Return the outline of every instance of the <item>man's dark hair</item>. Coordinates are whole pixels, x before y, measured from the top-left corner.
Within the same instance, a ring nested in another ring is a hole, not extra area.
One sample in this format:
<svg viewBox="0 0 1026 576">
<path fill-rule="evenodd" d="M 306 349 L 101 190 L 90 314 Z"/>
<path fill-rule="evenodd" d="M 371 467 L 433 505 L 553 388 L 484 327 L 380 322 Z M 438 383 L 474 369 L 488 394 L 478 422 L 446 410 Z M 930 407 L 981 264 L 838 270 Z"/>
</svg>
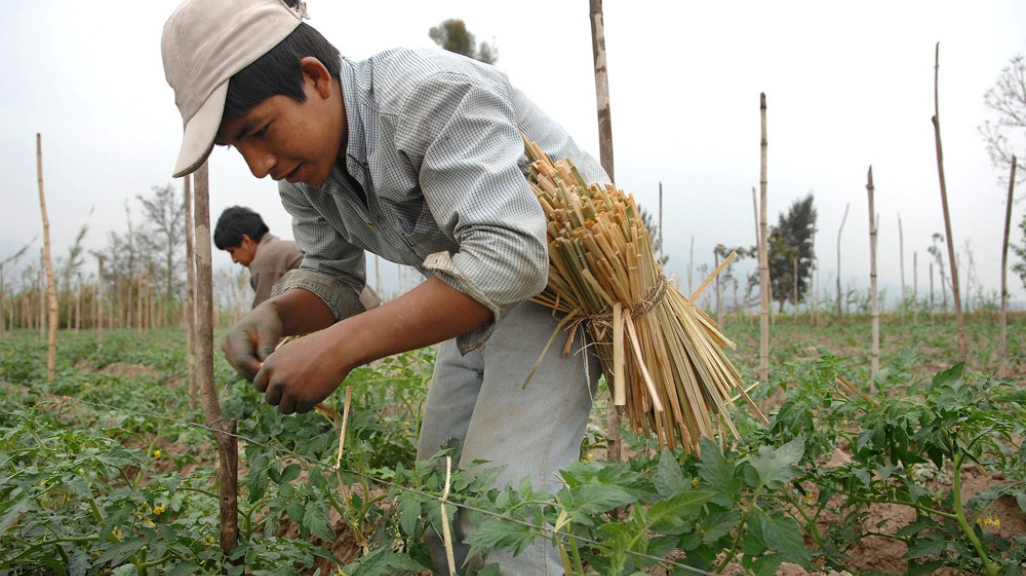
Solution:
<svg viewBox="0 0 1026 576">
<path fill-rule="evenodd" d="M 220 250 L 241 246 L 243 233 L 257 243 L 269 230 L 259 214 L 246 207 L 238 206 L 233 206 L 224 210 L 218 219 L 213 236 L 215 246 Z"/>
<path fill-rule="evenodd" d="M 300 23 L 296 29 L 277 45 L 258 59 L 231 77 L 226 98 L 222 121 L 243 117 L 254 107 L 270 97 L 280 95 L 288 96 L 299 102 L 304 102 L 306 97 L 303 88 L 303 74 L 300 67 L 300 59 L 309 56 L 317 58 L 335 80 L 340 76 L 340 52 L 315 29 L 305 23 Z"/>
</svg>

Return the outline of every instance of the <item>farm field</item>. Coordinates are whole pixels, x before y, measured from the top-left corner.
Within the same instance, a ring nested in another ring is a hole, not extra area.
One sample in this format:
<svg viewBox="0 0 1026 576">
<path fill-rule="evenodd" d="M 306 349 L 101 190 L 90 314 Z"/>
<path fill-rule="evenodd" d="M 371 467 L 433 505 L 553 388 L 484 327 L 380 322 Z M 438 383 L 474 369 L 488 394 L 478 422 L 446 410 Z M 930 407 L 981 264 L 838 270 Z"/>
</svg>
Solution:
<svg viewBox="0 0 1026 576">
<path fill-rule="evenodd" d="M 740 436 L 703 440 L 701 456 L 660 450 L 655 440 L 635 436 L 624 422 L 627 463 L 608 462 L 604 459 L 606 404 L 602 390 L 579 463 L 563 472 L 566 487 L 557 495 L 533 493 L 528 486 L 478 494 L 474 487 L 489 480 L 486 469 L 446 477 L 443 459 L 414 463 L 419 412 L 430 376 L 432 349 L 407 353 L 354 372 L 347 381 L 352 401 L 345 411 L 345 386 L 328 400 L 338 417 L 320 412 L 282 417 L 219 357 L 215 358 L 215 381 L 224 413 L 239 423 L 239 544 L 228 556 L 221 550 L 217 452 L 197 398 L 188 391 L 185 333 L 181 329 L 104 331 L 61 332 L 56 380 L 46 380 L 46 343 L 38 332 L 14 331 L 0 345 L 0 574 L 421 574 L 430 561 L 419 535 L 440 526 L 442 493 L 449 515 L 458 503 L 480 514 L 480 528 L 469 540 L 476 550 L 523 546 L 536 538 L 543 519 L 551 528 L 573 574 L 1021 574 L 1026 555 L 1026 460 L 1023 449 L 1026 395 L 1026 315 L 1009 318 L 1008 375 L 999 377 L 997 315 L 983 312 L 966 318 L 970 353 L 966 366 L 957 365 L 954 321 L 951 317 L 886 315 L 881 328 L 881 372 L 869 376 L 869 317 L 820 315 L 814 329 L 808 317 L 775 316 L 771 334 L 771 379 L 750 392 L 769 420 L 768 426 L 738 413 Z M 724 332 L 738 344 L 729 355 L 748 382 L 754 382 L 758 359 L 758 318 L 728 318 Z M 344 448 L 338 446 L 342 418 L 346 420 Z"/>
</svg>

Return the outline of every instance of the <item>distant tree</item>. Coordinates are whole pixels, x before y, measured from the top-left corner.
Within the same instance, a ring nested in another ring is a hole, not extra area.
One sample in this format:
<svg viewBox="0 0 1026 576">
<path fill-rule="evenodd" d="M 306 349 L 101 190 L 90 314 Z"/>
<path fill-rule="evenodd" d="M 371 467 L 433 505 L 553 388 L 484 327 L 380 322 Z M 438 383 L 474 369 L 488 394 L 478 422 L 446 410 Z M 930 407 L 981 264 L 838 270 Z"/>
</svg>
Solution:
<svg viewBox="0 0 1026 576">
<path fill-rule="evenodd" d="M 994 121 L 988 120 L 978 128 L 984 139 L 993 164 L 998 170 L 1001 180 L 1009 173 L 1013 156 L 1023 157 L 1026 153 L 1026 56 L 1019 55 L 1012 58 L 1008 66 L 1003 69 L 996 83 L 984 95 L 984 105 L 996 114 Z M 1026 181 L 1026 171 L 1020 171 L 1017 182 Z"/>
<path fill-rule="evenodd" d="M 1018 226 L 1022 232 L 1022 237 L 1023 241 L 1022 245 L 1008 244 L 1012 250 L 1021 260 L 1013 266 L 1012 270 L 1018 274 L 1023 284 L 1026 289 L 1026 214 L 1024 214 L 1022 220 Z"/>
<path fill-rule="evenodd" d="M 817 212 L 813 203 L 813 197 L 811 193 L 803 199 L 795 200 L 786 215 L 781 212 L 777 225 L 769 228 L 768 256 L 773 298 L 778 304 L 781 312 L 786 301 L 797 305 L 794 292 L 797 284 L 797 298 L 800 302 L 810 283 L 814 258 L 814 237 L 816 230 Z"/>
<path fill-rule="evenodd" d="M 153 254 L 160 254 L 160 272 L 163 279 L 166 303 L 172 302 L 180 282 L 181 273 L 184 269 L 182 263 L 185 259 L 180 257 L 185 245 L 185 224 L 184 201 L 173 185 L 152 186 L 152 196 L 147 197 L 136 195 L 143 207 L 143 212 L 154 233 L 145 236 L 147 244 Z"/>
<path fill-rule="evenodd" d="M 724 287 L 732 285 L 736 288 L 740 286 L 740 281 L 734 273 L 734 267 L 742 260 L 746 258 L 758 259 L 758 251 L 756 246 L 745 247 L 741 246 L 732 247 L 721 244 L 717 244 L 714 248 L 714 253 L 722 263 L 732 252 L 736 254 L 735 260 L 729 264 L 716 279 L 718 290 L 722 291 Z M 757 272 L 746 277 L 746 288 L 744 302 L 735 302 L 735 306 L 745 307 L 749 305 L 748 300 L 754 287 L 758 284 L 758 276 Z"/>
<path fill-rule="evenodd" d="M 88 225 L 84 224 L 80 229 L 68 251 L 66 259 L 58 258 L 57 264 L 58 274 L 62 281 L 62 288 L 59 299 L 64 301 L 69 310 L 73 299 L 74 289 L 73 283 L 84 263 L 85 250 L 83 244 L 88 231 Z M 66 322 L 66 327 L 71 328 L 72 314 L 68 312 Z"/>
<path fill-rule="evenodd" d="M 944 236 L 939 233 L 932 234 L 932 245 L 926 250 L 931 254 L 938 265 L 942 291 L 942 310 L 947 310 L 947 280 L 945 274 L 945 266 L 944 255 L 940 247 L 945 244 Z"/>
<path fill-rule="evenodd" d="M 437 26 L 431 27 L 429 31 L 429 37 L 445 50 L 455 53 L 489 64 L 494 64 L 498 59 L 498 51 L 496 47 L 483 42 L 478 45 L 473 34 L 468 31 L 464 22 L 460 19 L 447 19 Z"/>
</svg>

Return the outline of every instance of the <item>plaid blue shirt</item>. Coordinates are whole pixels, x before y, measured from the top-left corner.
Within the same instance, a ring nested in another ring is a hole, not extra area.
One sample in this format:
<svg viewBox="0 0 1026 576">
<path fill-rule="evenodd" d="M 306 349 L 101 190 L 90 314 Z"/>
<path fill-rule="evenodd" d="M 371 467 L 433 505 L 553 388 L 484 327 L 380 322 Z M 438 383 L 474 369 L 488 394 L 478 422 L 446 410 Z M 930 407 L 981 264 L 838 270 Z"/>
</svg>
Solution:
<svg viewBox="0 0 1026 576">
<path fill-rule="evenodd" d="M 276 288 L 276 294 L 297 286 L 315 292 L 340 320 L 363 310 L 357 297 L 365 283 L 365 250 L 419 270 L 425 277 L 434 276 L 492 310 L 495 323 L 512 308 L 541 291 L 546 286 L 548 270 L 545 217 L 526 179 L 529 169 L 521 133 L 539 144 L 553 160 L 570 158 L 588 181 L 609 181 L 598 162 L 582 151 L 562 128 L 517 90 L 501 70 L 446 51 L 393 49 L 359 62 L 343 58 L 340 77 L 348 125 L 345 171 L 337 164 L 328 180 L 318 187 L 280 182 L 279 190 L 283 205 L 292 216 L 294 237 L 305 256 L 301 269 L 291 272 Z M 483 344 L 494 323 L 460 338 L 460 348 L 465 351 Z M 363 188 L 363 196 L 354 187 L 354 182 Z"/>
</svg>

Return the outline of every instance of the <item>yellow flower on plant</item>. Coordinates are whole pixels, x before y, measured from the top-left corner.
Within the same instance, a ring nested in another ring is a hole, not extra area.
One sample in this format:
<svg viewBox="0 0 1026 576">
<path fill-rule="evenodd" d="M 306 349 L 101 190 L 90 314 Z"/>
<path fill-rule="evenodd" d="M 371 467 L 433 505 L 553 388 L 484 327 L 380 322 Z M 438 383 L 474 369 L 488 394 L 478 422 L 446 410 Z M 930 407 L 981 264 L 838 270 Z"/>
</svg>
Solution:
<svg viewBox="0 0 1026 576">
<path fill-rule="evenodd" d="M 159 504 L 155 506 L 154 505 L 153 512 L 155 515 L 159 515 L 163 513 L 164 512 L 166 508 L 166 504 Z"/>
<path fill-rule="evenodd" d="M 160 458 L 161 454 L 162 454 L 161 450 L 157 449 L 158 450 L 155 450 L 153 454 L 154 458 Z"/>
<path fill-rule="evenodd" d="M 113 536 L 119 541 L 121 541 L 123 536 L 122 532 L 119 528 L 115 527 L 112 532 Z"/>
<path fill-rule="evenodd" d="M 986 511 L 983 515 L 976 517 L 976 524 L 980 525 L 981 527 L 986 528 L 990 527 L 996 530 L 1000 530 L 1000 519 L 996 518 L 991 515 L 989 511 Z"/>
<path fill-rule="evenodd" d="M 213 545 L 217 544 L 217 540 L 210 534 L 205 534 L 203 538 L 204 543 L 209 546 L 213 546 Z"/>
<path fill-rule="evenodd" d="M 698 485 L 699 481 L 700 481 L 698 477 L 694 477 L 691 482 L 692 487 L 694 487 Z"/>
</svg>

